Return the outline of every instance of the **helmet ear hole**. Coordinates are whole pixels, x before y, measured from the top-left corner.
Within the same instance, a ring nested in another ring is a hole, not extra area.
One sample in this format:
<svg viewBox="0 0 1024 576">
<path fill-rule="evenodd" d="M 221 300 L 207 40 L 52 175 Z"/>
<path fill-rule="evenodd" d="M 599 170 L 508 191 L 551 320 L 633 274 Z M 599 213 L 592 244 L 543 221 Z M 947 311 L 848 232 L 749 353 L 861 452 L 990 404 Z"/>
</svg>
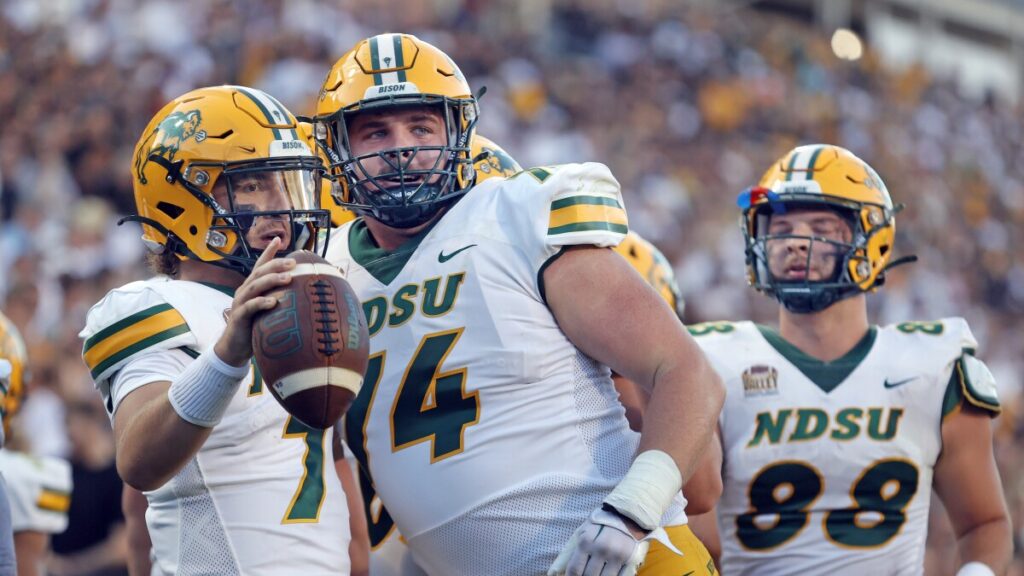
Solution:
<svg viewBox="0 0 1024 576">
<path fill-rule="evenodd" d="M 162 201 L 157 204 L 157 209 L 166 214 L 172 219 L 177 219 L 180 215 L 184 213 L 184 208 L 167 202 Z"/>
</svg>

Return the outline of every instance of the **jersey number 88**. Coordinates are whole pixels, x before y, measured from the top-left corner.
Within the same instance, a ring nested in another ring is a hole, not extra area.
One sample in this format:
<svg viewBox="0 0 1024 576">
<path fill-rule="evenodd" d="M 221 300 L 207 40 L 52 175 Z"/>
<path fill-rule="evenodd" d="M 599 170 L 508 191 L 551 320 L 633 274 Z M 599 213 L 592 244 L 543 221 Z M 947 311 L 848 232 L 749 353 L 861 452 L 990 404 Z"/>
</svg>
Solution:
<svg viewBox="0 0 1024 576">
<path fill-rule="evenodd" d="M 887 459 L 875 463 L 863 471 L 850 492 L 854 504 L 847 508 L 829 510 L 822 525 L 826 537 L 836 545 L 853 548 L 871 548 L 882 546 L 898 534 L 906 519 L 905 510 L 917 492 L 919 475 L 916 467 L 906 460 Z M 749 489 L 751 510 L 737 517 L 737 538 L 746 549 L 764 551 L 781 546 L 798 535 L 808 524 L 811 507 L 824 491 L 824 478 L 814 466 L 801 461 L 786 461 L 769 465 L 755 477 Z M 767 523 L 759 521 L 767 518 L 774 521 Z"/>
</svg>

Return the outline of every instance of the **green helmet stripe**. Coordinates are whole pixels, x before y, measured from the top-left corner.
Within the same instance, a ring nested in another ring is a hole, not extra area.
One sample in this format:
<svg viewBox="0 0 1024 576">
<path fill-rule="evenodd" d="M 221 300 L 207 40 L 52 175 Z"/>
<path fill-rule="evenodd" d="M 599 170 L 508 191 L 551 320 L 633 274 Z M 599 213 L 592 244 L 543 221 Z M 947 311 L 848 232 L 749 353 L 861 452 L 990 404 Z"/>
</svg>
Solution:
<svg viewBox="0 0 1024 576">
<path fill-rule="evenodd" d="M 235 88 L 254 102 L 264 115 L 268 123 L 272 125 L 280 123 L 275 120 L 271 112 L 260 99 L 250 89 L 240 86 L 236 86 Z M 277 128 L 273 128 L 274 137 L 278 140 L 282 139 L 281 131 Z"/>
<path fill-rule="evenodd" d="M 799 152 L 793 152 L 790 157 L 786 173 L 786 181 L 791 181 L 792 179 L 794 169 Z"/>
<path fill-rule="evenodd" d="M 809 163 L 807 167 L 807 180 L 813 180 L 814 178 L 815 165 L 820 154 L 824 149 L 824 146 L 818 146 L 813 153 L 810 159 Z"/>
<path fill-rule="evenodd" d="M 264 92 L 263 93 L 278 110 L 286 122 L 277 122 L 280 123 L 291 123 L 290 119 L 291 115 L 289 111 L 273 96 Z M 298 140 L 297 130 L 294 128 L 287 130 L 286 134 L 290 134 L 293 140 Z"/>
<path fill-rule="evenodd" d="M 370 39 L 371 66 L 374 71 L 380 70 L 381 68 L 379 57 L 378 38 L 376 36 Z M 373 75 L 375 85 L 382 85 L 382 75 L 375 71 Z"/>
<path fill-rule="evenodd" d="M 394 34 L 392 37 L 393 41 L 396 67 L 400 69 L 397 73 L 399 83 L 407 80 L 405 69 L 401 69 L 405 67 L 403 50 L 402 45 L 402 37 L 398 34 Z"/>
</svg>

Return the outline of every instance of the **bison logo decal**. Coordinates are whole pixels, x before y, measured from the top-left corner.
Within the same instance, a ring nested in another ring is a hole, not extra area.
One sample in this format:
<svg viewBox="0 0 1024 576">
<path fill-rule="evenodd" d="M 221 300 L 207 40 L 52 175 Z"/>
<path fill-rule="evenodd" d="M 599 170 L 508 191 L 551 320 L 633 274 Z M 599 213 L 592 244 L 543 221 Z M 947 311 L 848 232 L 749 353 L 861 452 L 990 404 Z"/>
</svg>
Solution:
<svg viewBox="0 0 1024 576">
<path fill-rule="evenodd" d="M 182 143 L 186 140 L 193 137 L 199 142 L 205 138 L 205 131 L 198 130 L 202 120 L 200 110 L 192 110 L 186 112 L 176 111 L 168 115 L 147 138 L 149 142 L 143 146 L 135 163 L 136 174 L 141 183 L 147 183 L 144 171 L 151 155 L 158 155 L 172 162 Z"/>
</svg>

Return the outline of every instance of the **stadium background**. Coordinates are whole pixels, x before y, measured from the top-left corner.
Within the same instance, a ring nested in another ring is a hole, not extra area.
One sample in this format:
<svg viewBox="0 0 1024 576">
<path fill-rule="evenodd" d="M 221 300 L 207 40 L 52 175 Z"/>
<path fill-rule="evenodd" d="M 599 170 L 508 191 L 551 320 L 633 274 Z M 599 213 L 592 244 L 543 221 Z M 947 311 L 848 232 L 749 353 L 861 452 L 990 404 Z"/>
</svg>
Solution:
<svg viewBox="0 0 1024 576">
<path fill-rule="evenodd" d="M 773 322 L 775 304 L 745 287 L 741 237 L 736 224 L 735 195 L 756 180 L 771 160 L 798 143 L 825 141 L 844 145 L 876 166 L 896 201 L 908 204 L 898 218 L 897 255 L 918 254 L 921 262 L 895 271 L 870 304 L 876 323 L 965 315 L 981 344 L 979 354 L 997 374 L 1006 411 L 998 423 L 997 455 L 1017 531 L 1024 511 L 1024 455 L 1018 410 L 1024 355 L 1024 255 L 1015 249 L 1024 235 L 1024 128 L 1019 101 L 1024 67 L 1024 3 L 1006 0 L 861 0 L 734 2 L 647 0 L 436 0 L 423 2 L 278 0 L 3 0 L 0 14 L 0 307 L 20 327 L 31 349 L 31 395 L 20 417 L 20 444 L 30 451 L 71 457 L 80 469 L 100 470 L 112 463 L 109 426 L 80 356 L 78 333 L 88 308 L 111 288 L 144 275 L 137 227 L 114 225 L 133 206 L 129 162 L 132 146 L 150 116 L 168 99 L 196 86 L 226 83 L 253 85 L 279 97 L 296 113 L 311 113 L 319 84 L 331 63 L 358 39 L 384 31 L 409 31 L 443 48 L 458 62 L 475 90 L 487 85 L 480 130 L 526 166 L 584 160 L 607 162 L 623 185 L 631 226 L 659 246 L 673 264 L 685 296 L 687 321 L 746 319 Z M 123 546 L 112 504 L 95 503 L 98 521 L 87 538 L 54 539 L 59 551 L 105 541 L 113 556 Z M 952 537 L 941 513 L 936 513 L 929 555 L 929 574 L 953 574 Z M 54 573 L 81 573 L 65 562 L 54 564 Z M 837 27 L 850 27 L 863 44 L 849 34 L 833 35 Z M 1014 574 L 1024 574 L 1024 558 L 1019 555 Z M 110 478 L 97 471 L 97 487 Z"/>
</svg>

